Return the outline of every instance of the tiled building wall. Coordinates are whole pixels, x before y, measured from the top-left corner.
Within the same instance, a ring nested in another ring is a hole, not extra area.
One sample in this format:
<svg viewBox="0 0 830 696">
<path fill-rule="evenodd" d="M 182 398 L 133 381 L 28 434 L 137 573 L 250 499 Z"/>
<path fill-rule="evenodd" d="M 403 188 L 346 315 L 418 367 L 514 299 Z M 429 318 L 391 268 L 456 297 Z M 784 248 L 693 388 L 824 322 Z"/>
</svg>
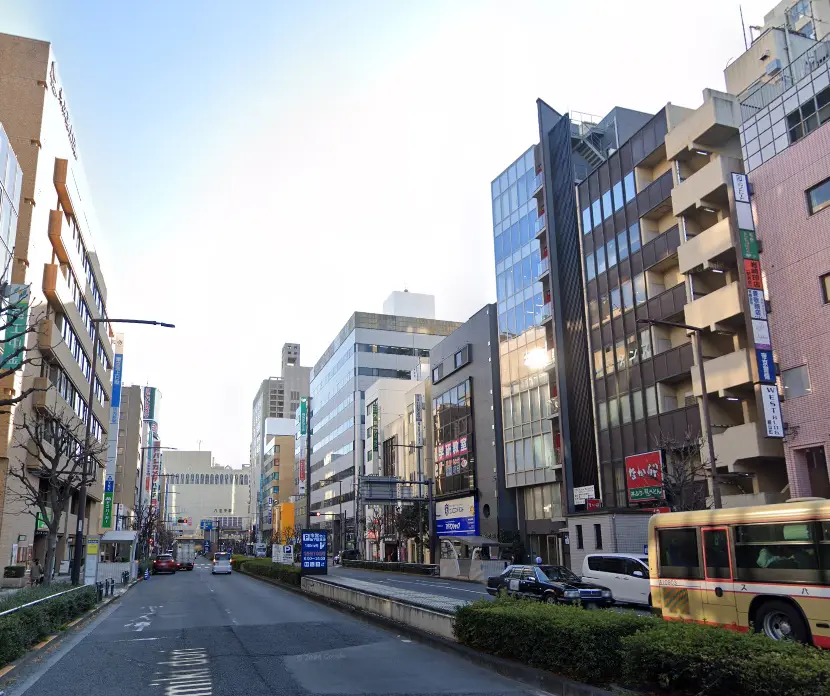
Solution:
<svg viewBox="0 0 830 696">
<path fill-rule="evenodd" d="M 758 237 L 763 242 L 762 264 L 772 309 L 769 318 L 776 357 L 782 371 L 805 364 L 809 373 L 811 393 L 782 401 L 783 420 L 791 426 L 785 445 L 791 497 L 811 495 L 806 462 L 799 450 L 812 446 L 823 446 L 830 452 L 830 363 L 827 358 L 827 345 L 830 338 L 830 305 L 824 302 L 820 277 L 830 272 L 830 207 L 810 216 L 806 190 L 830 177 L 830 123 L 821 127 L 751 173 Z"/>
<path fill-rule="evenodd" d="M 583 562 L 586 555 L 594 553 L 633 553 L 642 554 L 644 544 L 648 543 L 648 526 L 651 514 L 593 514 L 582 516 L 571 516 L 568 521 L 570 549 L 570 567 L 577 574 L 581 573 Z M 598 549 L 595 525 L 600 525 L 602 546 Z M 579 549 L 577 525 L 581 525 L 583 544 Z"/>
</svg>

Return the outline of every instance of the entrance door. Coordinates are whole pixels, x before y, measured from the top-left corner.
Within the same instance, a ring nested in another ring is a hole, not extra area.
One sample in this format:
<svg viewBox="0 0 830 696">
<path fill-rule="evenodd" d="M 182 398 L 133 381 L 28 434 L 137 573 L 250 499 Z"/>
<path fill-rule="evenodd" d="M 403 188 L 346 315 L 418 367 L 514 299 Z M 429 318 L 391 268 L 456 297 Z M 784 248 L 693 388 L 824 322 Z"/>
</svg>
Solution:
<svg viewBox="0 0 830 696">
<path fill-rule="evenodd" d="M 547 553 L 547 563 L 551 565 L 563 565 L 560 561 L 558 538 L 554 535 L 547 535 L 546 539 Z"/>
<path fill-rule="evenodd" d="M 701 529 L 704 564 L 705 586 L 703 594 L 703 607 L 704 621 L 711 624 L 732 625 L 737 623 L 737 612 L 733 584 L 733 571 L 730 550 L 731 546 L 729 529 L 725 527 L 713 527 Z"/>
</svg>

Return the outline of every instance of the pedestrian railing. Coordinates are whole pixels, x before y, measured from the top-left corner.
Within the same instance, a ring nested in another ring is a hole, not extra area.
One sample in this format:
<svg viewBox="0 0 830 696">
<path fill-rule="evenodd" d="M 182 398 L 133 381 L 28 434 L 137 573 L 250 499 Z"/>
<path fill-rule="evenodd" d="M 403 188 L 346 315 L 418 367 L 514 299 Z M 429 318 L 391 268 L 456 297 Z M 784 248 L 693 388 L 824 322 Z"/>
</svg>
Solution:
<svg viewBox="0 0 830 696">
<path fill-rule="evenodd" d="M 80 586 L 77 586 L 65 591 L 59 592 L 44 598 L 38 599 L 2 612 L 0 612 L 0 617 L 6 616 L 50 600 L 85 588 L 85 584 Z"/>
</svg>

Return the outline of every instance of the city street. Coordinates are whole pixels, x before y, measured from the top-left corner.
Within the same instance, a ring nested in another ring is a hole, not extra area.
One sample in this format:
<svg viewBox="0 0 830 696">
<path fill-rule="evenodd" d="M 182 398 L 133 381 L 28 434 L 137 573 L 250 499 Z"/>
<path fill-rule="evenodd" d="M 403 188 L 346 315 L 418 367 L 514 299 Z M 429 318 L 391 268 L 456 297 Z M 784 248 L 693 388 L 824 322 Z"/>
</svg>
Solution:
<svg viewBox="0 0 830 696">
<path fill-rule="evenodd" d="M 51 656 L 15 675 L 15 684 L 6 687 L 6 696 L 64 696 L 156 694 L 198 696 L 220 695 L 325 694 L 509 694 L 532 693 L 521 685 L 446 654 L 284 590 L 243 575 L 211 576 L 209 564 L 201 560 L 194 571 L 158 576 L 139 584 L 73 637 L 68 637 Z"/>
<path fill-rule="evenodd" d="M 334 576 L 343 576 L 382 584 L 403 589 L 407 589 L 459 600 L 474 601 L 481 599 L 494 599 L 486 591 L 484 584 L 429 576 L 409 575 L 397 573 L 329 566 L 329 572 Z"/>
</svg>

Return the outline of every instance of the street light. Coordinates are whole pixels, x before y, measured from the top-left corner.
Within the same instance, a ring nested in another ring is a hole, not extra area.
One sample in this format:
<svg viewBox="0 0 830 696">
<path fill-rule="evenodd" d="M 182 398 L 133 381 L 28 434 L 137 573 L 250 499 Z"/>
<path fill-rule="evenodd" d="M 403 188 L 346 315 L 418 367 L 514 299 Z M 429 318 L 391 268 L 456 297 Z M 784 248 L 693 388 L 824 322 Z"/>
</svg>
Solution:
<svg viewBox="0 0 830 696">
<path fill-rule="evenodd" d="M 78 522 L 75 536 L 74 555 L 71 574 L 71 581 L 73 585 L 78 585 L 80 581 L 81 558 L 83 553 L 83 536 L 86 513 L 87 478 L 90 467 L 90 442 L 95 394 L 95 388 L 99 333 L 98 327 L 100 323 L 112 324 L 117 323 L 152 325 L 167 328 L 176 328 L 173 324 L 152 320 L 129 319 L 89 318 L 93 326 L 92 343 L 93 351 L 90 380 L 90 385 L 87 406 L 85 436 L 85 453 L 83 467 L 83 473 L 79 491 L 78 508 Z"/>
<path fill-rule="evenodd" d="M 658 325 L 679 328 L 692 332 L 694 338 L 702 397 L 703 423 L 706 435 L 711 471 L 714 507 L 718 509 L 722 507 L 720 484 L 717 469 L 714 448 L 708 396 L 706 385 L 701 338 L 702 328 L 681 323 L 652 319 L 638 319 L 637 324 Z"/>
</svg>

